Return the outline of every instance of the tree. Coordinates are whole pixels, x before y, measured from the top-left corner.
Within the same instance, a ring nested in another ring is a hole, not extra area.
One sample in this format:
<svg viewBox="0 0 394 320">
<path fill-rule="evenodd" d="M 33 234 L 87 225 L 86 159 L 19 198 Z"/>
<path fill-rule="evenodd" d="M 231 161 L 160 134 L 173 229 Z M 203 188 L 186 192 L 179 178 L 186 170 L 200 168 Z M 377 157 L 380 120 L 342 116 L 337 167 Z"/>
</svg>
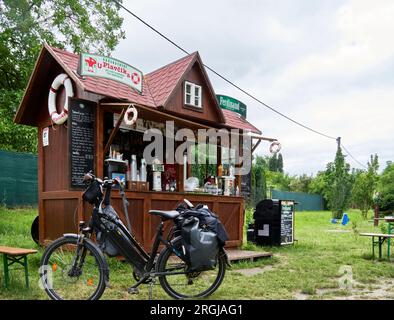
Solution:
<svg viewBox="0 0 394 320">
<path fill-rule="evenodd" d="M 123 20 L 118 14 L 119 7 L 111 0 L 0 0 L 0 107 L 1 123 L 0 128 L 1 148 L 8 150 L 36 152 L 36 129 L 18 126 L 13 123 L 15 113 L 41 47 L 44 42 L 60 48 L 68 48 L 77 53 L 85 51 L 110 54 L 120 40 L 125 37 L 124 33 L 121 29 Z"/>
<path fill-rule="evenodd" d="M 394 163 L 388 162 L 386 167 L 383 172 L 380 178 L 378 189 L 380 196 L 379 206 L 381 211 L 390 211 L 394 210 Z"/>
<path fill-rule="evenodd" d="M 327 176 L 325 171 L 319 171 L 315 177 L 314 177 L 309 185 L 308 190 L 309 193 L 324 195 L 325 191 L 327 188 Z"/>
<path fill-rule="evenodd" d="M 277 171 L 282 173 L 284 172 L 283 165 L 283 157 L 281 153 L 278 154 L 277 165 Z"/>
<path fill-rule="evenodd" d="M 378 160 L 378 156 L 376 154 L 373 156 L 371 155 L 370 161 L 368 164 L 368 168 L 366 171 L 360 170 L 355 175 L 355 181 L 353 185 L 352 192 L 352 200 L 356 207 L 360 209 L 364 218 L 366 220 L 368 212 L 372 207 L 374 202 L 373 199 L 374 191 L 375 193 L 378 180 L 378 173 L 377 173 L 379 166 Z"/>
<path fill-rule="evenodd" d="M 313 178 L 313 177 L 306 174 L 301 174 L 303 175 L 292 177 L 290 183 L 290 189 L 292 192 L 296 192 L 309 193 L 310 187 L 311 182 L 312 184 Z"/>
<path fill-rule="evenodd" d="M 252 166 L 252 201 L 253 205 L 255 205 L 260 201 L 264 199 L 266 199 L 267 195 L 266 172 L 266 168 L 267 164 L 265 159 L 264 158 L 260 156 L 256 156 L 254 163 Z"/>
<path fill-rule="evenodd" d="M 339 145 L 334 162 L 330 162 L 327 166 L 327 169 L 325 175 L 325 187 L 323 195 L 327 201 L 328 206 L 332 213 L 334 218 L 340 219 L 343 213 L 349 202 L 351 192 L 352 184 L 351 185 L 350 165 L 345 162 L 345 158 Z"/>
<path fill-rule="evenodd" d="M 274 154 L 270 157 L 269 156 L 268 163 L 268 169 L 272 172 L 277 172 L 278 166 L 277 155 L 276 153 Z"/>
<path fill-rule="evenodd" d="M 16 125 L 13 123 L 13 119 L 23 92 L 22 90 L 16 90 L 12 91 L 4 89 L 0 89 L 0 149 L 10 151 L 37 153 L 37 129 L 29 126 Z"/>
</svg>

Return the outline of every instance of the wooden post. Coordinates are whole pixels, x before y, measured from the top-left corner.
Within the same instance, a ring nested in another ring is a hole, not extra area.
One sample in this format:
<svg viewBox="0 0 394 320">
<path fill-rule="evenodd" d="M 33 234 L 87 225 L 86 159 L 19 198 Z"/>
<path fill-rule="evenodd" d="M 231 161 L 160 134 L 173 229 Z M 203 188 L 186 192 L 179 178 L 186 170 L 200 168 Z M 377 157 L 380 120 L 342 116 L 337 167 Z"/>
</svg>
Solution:
<svg viewBox="0 0 394 320">
<path fill-rule="evenodd" d="M 379 207 L 376 203 L 374 209 L 374 226 L 377 227 L 379 223 Z"/>
</svg>

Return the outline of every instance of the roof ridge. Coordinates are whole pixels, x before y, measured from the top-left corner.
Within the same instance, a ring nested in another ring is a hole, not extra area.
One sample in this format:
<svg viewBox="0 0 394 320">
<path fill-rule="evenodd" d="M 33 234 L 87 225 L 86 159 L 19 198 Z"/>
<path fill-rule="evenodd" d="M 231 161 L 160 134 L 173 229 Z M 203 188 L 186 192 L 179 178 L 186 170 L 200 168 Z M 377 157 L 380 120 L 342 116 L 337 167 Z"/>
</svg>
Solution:
<svg viewBox="0 0 394 320">
<path fill-rule="evenodd" d="M 145 77 L 152 75 L 152 74 L 157 72 L 161 70 L 176 64 L 183 60 L 187 60 L 185 59 L 188 58 L 193 57 L 198 54 L 198 51 L 196 51 L 188 55 L 182 57 L 161 67 L 150 72 L 144 75 L 147 76 Z"/>
</svg>

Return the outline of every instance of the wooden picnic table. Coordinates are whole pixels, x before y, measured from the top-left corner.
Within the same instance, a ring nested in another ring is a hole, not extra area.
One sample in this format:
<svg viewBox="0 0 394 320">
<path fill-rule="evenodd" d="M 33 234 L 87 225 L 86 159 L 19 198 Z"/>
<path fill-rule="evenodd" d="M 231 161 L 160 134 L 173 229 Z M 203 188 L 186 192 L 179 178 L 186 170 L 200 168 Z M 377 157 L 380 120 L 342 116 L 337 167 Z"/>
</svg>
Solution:
<svg viewBox="0 0 394 320">
<path fill-rule="evenodd" d="M 7 289 L 9 285 L 9 267 L 14 264 L 19 264 L 24 266 L 26 287 L 29 288 L 29 281 L 28 266 L 27 257 L 29 254 L 33 254 L 37 253 L 37 250 L 31 249 L 18 248 L 14 247 L 0 246 L 0 254 L 3 254 L 4 274 L 4 285 Z"/>
<path fill-rule="evenodd" d="M 392 238 L 394 238 L 394 234 L 390 234 L 374 233 L 360 233 L 360 236 L 366 236 L 371 237 L 372 241 L 372 253 L 374 258 L 375 256 L 375 245 L 378 244 L 379 248 L 379 257 L 381 260 L 382 256 L 382 246 L 385 240 L 386 241 L 388 238 L 388 247 L 389 245 L 389 240 Z M 378 241 L 375 241 L 375 237 L 378 238 Z M 388 258 L 390 257 L 388 254 Z M 389 255 L 389 250 L 388 253 Z"/>
</svg>

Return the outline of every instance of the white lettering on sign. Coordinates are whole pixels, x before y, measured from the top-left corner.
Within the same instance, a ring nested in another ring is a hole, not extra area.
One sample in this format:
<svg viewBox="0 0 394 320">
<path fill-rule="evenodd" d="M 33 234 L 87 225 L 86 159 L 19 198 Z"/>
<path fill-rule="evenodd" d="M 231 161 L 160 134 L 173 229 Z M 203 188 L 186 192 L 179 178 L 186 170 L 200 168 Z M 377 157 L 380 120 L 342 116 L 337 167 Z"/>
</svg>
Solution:
<svg viewBox="0 0 394 320">
<path fill-rule="evenodd" d="M 238 102 L 236 103 L 230 100 L 224 98 L 220 96 L 219 98 L 220 100 L 220 105 L 225 106 L 232 109 L 237 110 L 239 111 L 240 107 L 240 103 Z"/>
</svg>

